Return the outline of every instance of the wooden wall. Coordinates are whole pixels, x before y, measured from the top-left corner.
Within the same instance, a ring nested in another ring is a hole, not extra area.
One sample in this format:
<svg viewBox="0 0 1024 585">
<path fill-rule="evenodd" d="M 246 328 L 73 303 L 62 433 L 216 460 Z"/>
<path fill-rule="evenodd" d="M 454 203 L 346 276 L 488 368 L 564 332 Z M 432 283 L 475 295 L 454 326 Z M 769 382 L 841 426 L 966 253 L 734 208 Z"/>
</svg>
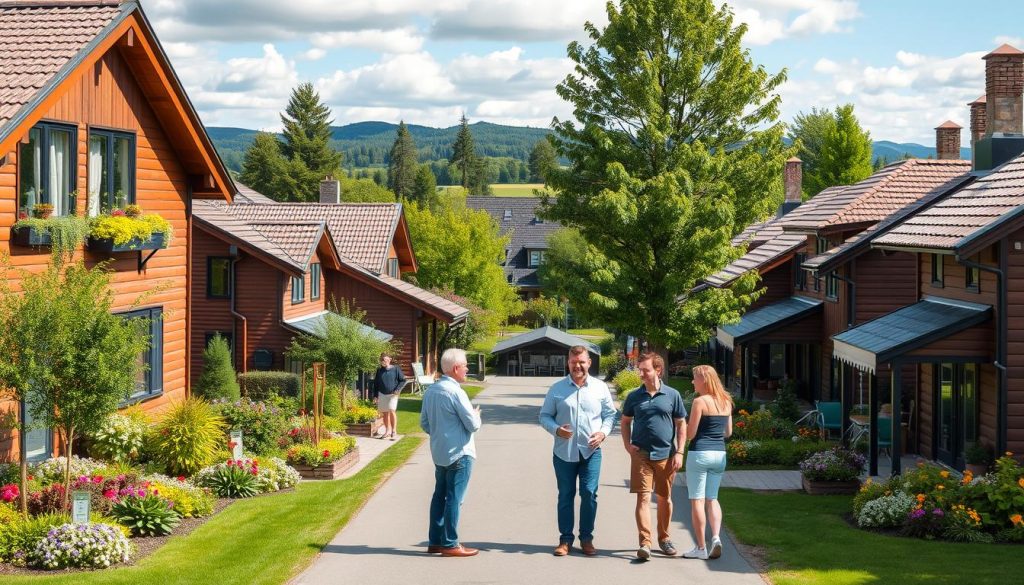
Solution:
<svg viewBox="0 0 1024 585">
<path fill-rule="evenodd" d="M 321 266 L 320 287 L 320 298 L 315 300 L 311 299 L 312 289 L 311 274 L 308 270 L 303 276 L 304 284 L 304 294 L 303 301 L 296 303 L 292 303 L 292 282 L 290 277 L 286 279 L 286 283 L 281 300 L 284 311 L 284 319 L 289 320 L 325 311 L 327 295 L 324 286 L 324 278 L 323 273 L 325 267 Z M 319 255 L 314 253 L 309 264 L 320 263 Z"/>
<path fill-rule="evenodd" d="M 1007 306 L 1008 332 L 1007 345 L 1008 349 L 1007 370 L 1008 385 L 1007 392 L 1007 450 L 1016 453 L 1024 453 L 1024 252 L 1015 249 L 1015 243 L 1024 241 L 1024 229 L 1013 234 L 1007 239 L 1008 251 Z"/>
</svg>

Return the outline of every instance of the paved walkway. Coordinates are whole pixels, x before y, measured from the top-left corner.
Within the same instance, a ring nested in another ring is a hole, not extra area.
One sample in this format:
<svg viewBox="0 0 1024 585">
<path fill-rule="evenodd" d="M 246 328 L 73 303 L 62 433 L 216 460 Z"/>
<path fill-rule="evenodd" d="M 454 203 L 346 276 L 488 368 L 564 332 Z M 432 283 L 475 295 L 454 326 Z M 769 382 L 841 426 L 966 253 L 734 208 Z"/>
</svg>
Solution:
<svg viewBox="0 0 1024 585">
<path fill-rule="evenodd" d="M 345 471 L 339 479 L 344 479 L 355 475 L 370 463 L 378 456 L 396 443 L 402 436 L 396 434 L 396 441 L 391 441 L 387 439 L 380 439 L 368 437 L 355 437 L 357 446 L 360 453 L 360 459 L 354 466 Z"/>
<path fill-rule="evenodd" d="M 537 415 L 545 390 L 554 378 L 498 378 L 489 381 L 487 390 L 474 401 L 482 406 L 484 426 L 477 436 L 478 456 L 460 522 L 460 534 L 467 545 L 482 548 L 480 556 L 465 559 L 447 558 L 426 554 L 427 509 L 433 486 L 433 469 L 428 448 L 424 445 L 367 503 L 364 509 L 327 545 L 312 566 L 293 582 L 297 584 L 356 583 L 363 585 L 544 584 L 648 582 L 659 583 L 712 580 L 718 585 L 764 585 L 760 576 L 737 552 L 727 537 L 723 557 L 714 562 L 658 557 L 644 564 L 634 560 L 637 540 L 633 511 L 636 497 L 628 492 L 628 460 L 617 432 L 606 441 L 595 540 L 601 555 L 592 559 L 576 553 L 560 559 L 550 554 L 557 541 L 555 514 L 556 493 L 551 461 L 551 437 L 537 425 Z M 673 538 L 680 551 L 693 547 L 685 488 L 677 485 L 674 493 Z"/>
</svg>

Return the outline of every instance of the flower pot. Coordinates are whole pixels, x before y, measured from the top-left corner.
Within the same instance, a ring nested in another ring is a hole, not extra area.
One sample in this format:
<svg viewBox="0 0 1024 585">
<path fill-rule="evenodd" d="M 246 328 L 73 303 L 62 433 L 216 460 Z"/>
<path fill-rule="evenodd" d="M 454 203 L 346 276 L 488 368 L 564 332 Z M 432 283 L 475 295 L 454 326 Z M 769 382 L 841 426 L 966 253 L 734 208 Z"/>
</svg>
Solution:
<svg viewBox="0 0 1024 585">
<path fill-rule="evenodd" d="M 967 463 L 965 466 L 966 470 L 972 473 L 976 477 L 986 474 L 988 471 L 988 466 L 984 464 L 975 464 Z"/>
<path fill-rule="evenodd" d="M 50 232 L 44 229 L 40 229 L 33 227 L 24 227 L 16 229 L 12 229 L 11 241 L 16 245 L 24 247 L 48 247 L 52 246 L 52 240 Z"/>
<path fill-rule="evenodd" d="M 855 494 L 859 489 L 861 485 L 860 480 L 842 481 L 823 481 L 809 480 L 802 475 L 802 483 L 804 491 L 811 495 L 844 495 Z"/>
<path fill-rule="evenodd" d="M 160 232 L 155 232 L 147 239 L 134 238 L 123 244 L 115 244 L 112 238 L 95 238 L 91 236 L 88 239 L 88 246 L 91 251 L 108 254 L 112 253 L 142 250 L 153 250 L 160 249 L 165 247 L 165 234 Z"/>
<path fill-rule="evenodd" d="M 378 418 L 373 421 L 366 423 L 355 423 L 347 424 L 345 431 L 348 435 L 357 436 L 371 437 L 377 434 L 378 430 L 383 426 L 383 418 Z"/>
<path fill-rule="evenodd" d="M 325 463 L 315 467 L 301 464 L 294 464 L 292 465 L 299 473 L 302 478 L 307 479 L 338 479 L 343 473 L 356 464 L 359 460 L 359 454 L 358 447 L 355 447 L 340 459 L 331 463 Z"/>
</svg>

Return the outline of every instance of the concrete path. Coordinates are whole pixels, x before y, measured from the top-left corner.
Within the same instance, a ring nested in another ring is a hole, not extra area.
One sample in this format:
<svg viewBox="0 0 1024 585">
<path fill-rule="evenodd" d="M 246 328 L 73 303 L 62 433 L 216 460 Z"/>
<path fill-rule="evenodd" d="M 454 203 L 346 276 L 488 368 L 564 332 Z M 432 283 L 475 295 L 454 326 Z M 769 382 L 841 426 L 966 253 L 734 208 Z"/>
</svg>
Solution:
<svg viewBox="0 0 1024 585">
<path fill-rule="evenodd" d="M 545 392 L 553 378 L 498 378 L 492 380 L 475 401 L 483 410 L 483 427 L 476 437 L 479 459 L 475 465 L 460 524 L 460 536 L 465 544 L 482 549 L 474 558 L 443 558 L 425 553 L 429 501 L 433 487 L 433 467 L 426 444 L 372 497 L 360 513 L 328 544 L 309 569 L 293 581 L 297 584 L 358 583 L 362 585 L 552 584 L 645 582 L 653 583 L 713 581 L 717 585 L 764 584 L 760 576 L 737 552 L 727 537 L 722 559 L 709 562 L 657 556 L 650 562 L 640 563 L 634 559 L 637 540 L 633 511 L 636 497 L 628 492 L 628 460 L 617 431 L 605 443 L 595 541 L 601 555 L 586 559 L 576 550 L 568 557 L 557 558 L 550 554 L 558 539 L 555 516 L 556 492 L 551 460 L 551 437 L 537 425 L 537 414 Z M 693 547 L 686 490 L 678 484 L 674 492 L 673 539 L 681 552 Z"/>
<path fill-rule="evenodd" d="M 344 479 L 355 475 L 370 463 L 378 456 L 389 448 L 397 443 L 403 436 L 396 434 L 396 441 L 392 441 L 388 439 L 380 439 L 369 437 L 363 437 L 359 436 L 355 437 L 360 456 L 359 461 L 345 472 L 339 479 Z"/>
</svg>

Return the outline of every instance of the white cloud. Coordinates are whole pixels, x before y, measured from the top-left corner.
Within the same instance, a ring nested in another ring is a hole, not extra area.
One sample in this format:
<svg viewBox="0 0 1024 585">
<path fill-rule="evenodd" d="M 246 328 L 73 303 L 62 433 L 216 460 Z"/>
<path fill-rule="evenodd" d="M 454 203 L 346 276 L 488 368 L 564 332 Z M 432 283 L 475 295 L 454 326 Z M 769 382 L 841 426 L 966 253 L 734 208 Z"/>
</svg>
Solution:
<svg viewBox="0 0 1024 585">
<path fill-rule="evenodd" d="M 839 64 L 827 58 L 820 58 L 815 64 L 813 68 L 815 72 L 826 74 L 830 74 L 838 72 L 839 68 Z"/>
<path fill-rule="evenodd" d="M 994 37 L 994 42 L 996 46 L 1000 46 L 1003 44 L 1008 44 L 1015 47 L 1019 49 L 1024 47 L 1024 37 L 1018 37 L 1003 35 Z"/>
<path fill-rule="evenodd" d="M 581 37 L 584 23 L 589 20 L 599 27 L 608 23 L 604 0 L 469 0 L 461 11 L 437 15 L 431 29 L 432 36 L 441 39 L 470 39 L 524 41 L 564 41 Z"/>
<path fill-rule="evenodd" d="M 326 56 L 327 52 L 325 49 L 313 47 L 306 51 L 299 54 L 297 58 L 307 61 L 316 61 L 322 59 Z"/>
<path fill-rule="evenodd" d="M 424 40 L 412 26 L 403 28 L 389 30 L 373 29 L 357 31 L 342 31 L 326 33 L 315 33 L 309 39 L 316 48 L 331 49 L 342 47 L 354 47 L 370 49 L 385 53 L 412 53 L 420 51 L 423 46 Z"/>
<path fill-rule="evenodd" d="M 747 24 L 748 31 L 744 38 L 744 42 L 750 45 L 766 45 L 786 38 L 847 32 L 851 31 L 849 23 L 861 16 L 858 7 L 858 2 L 854 0 L 733 0 L 727 2 L 734 13 L 737 21 Z M 724 4 L 724 0 L 715 0 L 716 5 Z"/>
<path fill-rule="evenodd" d="M 432 106 L 458 104 L 462 99 L 456 88 L 442 68 L 428 52 L 384 56 L 382 61 L 348 71 L 339 70 L 329 77 L 318 79 L 316 85 L 322 98 L 330 105 L 344 107 L 397 107 L 417 105 Z"/>
</svg>

